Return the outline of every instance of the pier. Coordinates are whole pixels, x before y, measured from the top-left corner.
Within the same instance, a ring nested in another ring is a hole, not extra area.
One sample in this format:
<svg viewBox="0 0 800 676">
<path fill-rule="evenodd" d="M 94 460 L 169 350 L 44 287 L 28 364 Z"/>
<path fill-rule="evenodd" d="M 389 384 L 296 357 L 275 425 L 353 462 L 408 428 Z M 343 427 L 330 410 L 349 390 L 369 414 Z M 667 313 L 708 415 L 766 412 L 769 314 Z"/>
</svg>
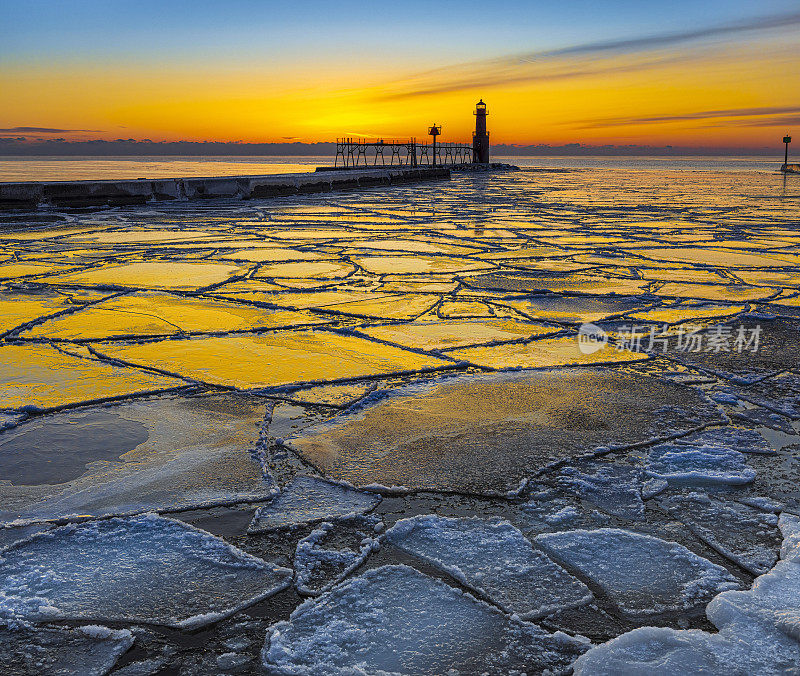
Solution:
<svg viewBox="0 0 800 676">
<path fill-rule="evenodd" d="M 406 167 L 354 168 L 347 172 L 329 171 L 251 176 L 233 176 L 198 178 L 180 178 L 90 181 L 12 182 L 0 183 L 0 209 L 14 209 L 35 208 L 41 206 L 72 207 L 128 205 L 167 200 L 188 200 L 218 198 L 234 198 L 241 199 L 262 198 L 401 184 L 418 181 L 450 178 L 450 169 L 439 166 Z"/>
<path fill-rule="evenodd" d="M 168 200 L 188 200 L 218 198 L 247 199 L 325 192 L 436 179 L 450 179 L 450 170 L 485 170 L 508 167 L 491 163 L 486 104 L 480 99 L 474 111 L 476 121 L 471 144 L 464 142 L 437 142 L 442 126 L 434 124 L 427 129 L 432 138 L 432 143 L 418 143 L 415 137 L 405 141 L 368 140 L 349 137 L 338 139 L 334 167 L 317 167 L 315 172 L 248 176 L 231 176 L 196 178 L 164 178 L 160 179 L 11 182 L 0 183 L 0 209 L 24 209 L 50 206 L 59 207 L 79 207 L 129 205 Z"/>
</svg>

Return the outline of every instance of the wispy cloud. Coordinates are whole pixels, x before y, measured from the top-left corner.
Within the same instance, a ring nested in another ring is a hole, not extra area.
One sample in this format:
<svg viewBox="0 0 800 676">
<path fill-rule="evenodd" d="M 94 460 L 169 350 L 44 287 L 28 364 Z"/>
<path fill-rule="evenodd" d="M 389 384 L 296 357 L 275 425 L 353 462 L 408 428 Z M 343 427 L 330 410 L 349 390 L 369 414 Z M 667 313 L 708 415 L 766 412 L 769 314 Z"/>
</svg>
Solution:
<svg viewBox="0 0 800 676">
<path fill-rule="evenodd" d="M 24 126 L 18 126 L 20 127 L 0 128 L 0 134 L 24 134 L 28 133 L 43 134 L 85 133 L 99 133 L 103 130 L 77 129 L 67 129 L 42 127 Z"/>
<path fill-rule="evenodd" d="M 760 107 L 702 111 L 682 114 L 637 117 L 633 116 L 608 118 L 588 121 L 578 128 L 589 129 L 622 126 L 657 124 L 673 122 L 736 119 L 737 123 L 752 126 L 770 126 L 781 124 L 783 120 L 796 120 L 800 114 L 800 106 L 791 106 L 787 107 Z M 738 118 L 757 118 L 750 120 L 742 120 Z"/>
<path fill-rule="evenodd" d="M 601 41 L 546 51 L 534 52 L 516 57 L 523 61 L 536 61 L 540 59 L 564 56 L 600 56 L 606 54 L 630 54 L 704 40 L 729 37 L 764 30 L 784 29 L 800 25 L 800 12 L 792 12 L 754 18 L 697 29 L 664 33 L 632 38 L 608 41 Z"/>
<path fill-rule="evenodd" d="M 663 51 L 678 46 L 703 46 L 733 39 L 764 31 L 787 31 L 800 29 L 800 11 L 759 17 L 689 30 L 668 32 L 607 41 L 600 41 L 574 45 L 552 50 L 528 51 L 485 60 L 458 64 L 417 73 L 384 89 L 377 97 L 384 100 L 432 95 L 449 92 L 530 82 L 553 81 L 644 70 L 693 59 L 693 54 L 685 52 Z"/>
</svg>

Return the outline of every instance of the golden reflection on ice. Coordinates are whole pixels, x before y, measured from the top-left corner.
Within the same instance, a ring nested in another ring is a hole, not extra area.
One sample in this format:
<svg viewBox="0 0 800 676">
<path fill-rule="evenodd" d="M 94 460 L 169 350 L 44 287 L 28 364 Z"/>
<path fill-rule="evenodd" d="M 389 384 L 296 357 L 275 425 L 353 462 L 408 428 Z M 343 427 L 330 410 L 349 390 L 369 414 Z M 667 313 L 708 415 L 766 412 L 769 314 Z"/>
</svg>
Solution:
<svg viewBox="0 0 800 676">
<path fill-rule="evenodd" d="M 764 288 L 748 287 L 740 285 L 713 285 L 666 283 L 654 292 L 660 296 L 691 298 L 712 300 L 743 301 L 751 301 L 768 299 L 779 291 L 775 288 Z"/>
<path fill-rule="evenodd" d="M 747 310 L 749 306 L 743 305 L 696 304 L 686 303 L 674 307 L 660 308 L 631 313 L 625 316 L 635 320 L 670 324 L 684 321 L 733 316 Z"/>
<path fill-rule="evenodd" d="M 134 394 L 157 391 L 186 385 L 185 381 L 138 370 L 109 365 L 96 360 L 84 359 L 63 354 L 46 345 L 2 345 L 0 349 L 0 381 L 4 384 L 0 391 L 0 408 L 16 409 L 28 406 L 44 409 L 51 409 L 77 403 Z"/>
<path fill-rule="evenodd" d="M 105 298 L 108 294 L 88 291 L 70 295 L 56 292 L 48 289 L 38 292 L 12 292 L 0 293 L 0 334 L 37 319 L 73 308 L 80 307 L 82 303 L 87 303 Z"/>
<path fill-rule="evenodd" d="M 620 363 L 648 359 L 647 355 L 618 348 L 608 343 L 602 344 L 593 342 L 586 351 L 581 351 L 576 335 L 557 338 L 544 338 L 527 343 L 512 343 L 493 346 L 480 346 L 449 351 L 448 355 L 454 358 L 466 361 L 477 366 L 493 369 L 526 368 L 537 368 L 604 363 Z"/>
<path fill-rule="evenodd" d="M 207 299 L 195 299 L 150 292 L 136 292 L 96 304 L 77 312 L 49 320 L 21 333 L 25 336 L 67 340 L 94 340 L 122 336 L 166 335 L 180 333 L 206 333 L 250 330 L 254 328 L 275 328 L 283 326 L 326 323 L 326 318 L 300 311 L 276 311 L 247 305 Z"/>
<path fill-rule="evenodd" d="M 102 354 L 134 364 L 156 368 L 207 383 L 249 389 L 291 384 L 336 380 L 446 367 L 453 363 L 433 356 L 426 356 L 355 337 L 324 332 L 302 331 L 281 331 L 256 335 L 234 335 L 182 340 L 171 340 L 136 344 L 102 343 L 96 348 Z"/>
<path fill-rule="evenodd" d="M 154 288 L 195 290 L 223 282 L 232 276 L 244 274 L 248 269 L 234 265 L 215 263 L 157 262 L 139 262 L 103 267 L 46 278 L 43 282 L 54 285 L 73 285 Z"/>
<path fill-rule="evenodd" d="M 456 321 L 420 321 L 396 325 L 374 326 L 362 329 L 362 332 L 372 337 L 409 347 L 427 350 L 444 350 L 468 345 L 524 339 L 546 334 L 559 330 L 555 327 L 532 323 L 500 319 L 488 320 Z"/>
<path fill-rule="evenodd" d="M 354 257 L 353 261 L 369 272 L 375 274 L 396 274 L 400 273 L 417 274 L 469 271 L 492 268 L 494 265 L 465 258 L 450 258 L 442 256 L 376 256 Z"/>
</svg>

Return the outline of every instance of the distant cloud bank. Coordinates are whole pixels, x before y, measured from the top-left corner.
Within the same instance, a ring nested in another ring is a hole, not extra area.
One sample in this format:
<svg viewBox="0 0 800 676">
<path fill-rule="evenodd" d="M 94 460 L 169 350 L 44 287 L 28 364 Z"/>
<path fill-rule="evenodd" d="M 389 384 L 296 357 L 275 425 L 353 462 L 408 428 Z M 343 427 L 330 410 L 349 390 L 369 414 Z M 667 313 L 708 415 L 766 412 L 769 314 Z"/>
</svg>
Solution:
<svg viewBox="0 0 800 676">
<path fill-rule="evenodd" d="M 218 156 L 335 156 L 336 144 L 326 142 L 304 143 L 241 143 L 180 141 L 170 142 L 137 141 L 132 139 L 76 141 L 69 141 L 64 139 L 30 140 L 23 137 L 10 138 L 0 138 L 0 156 L 23 156 L 27 157 L 58 156 L 185 156 L 191 157 Z M 501 144 L 492 147 L 492 153 L 497 156 L 588 156 L 593 155 L 664 156 L 769 155 L 775 152 L 775 148 L 767 148 L 622 145 L 586 145 L 578 143 L 561 145 L 540 144 L 536 145 Z"/>
</svg>

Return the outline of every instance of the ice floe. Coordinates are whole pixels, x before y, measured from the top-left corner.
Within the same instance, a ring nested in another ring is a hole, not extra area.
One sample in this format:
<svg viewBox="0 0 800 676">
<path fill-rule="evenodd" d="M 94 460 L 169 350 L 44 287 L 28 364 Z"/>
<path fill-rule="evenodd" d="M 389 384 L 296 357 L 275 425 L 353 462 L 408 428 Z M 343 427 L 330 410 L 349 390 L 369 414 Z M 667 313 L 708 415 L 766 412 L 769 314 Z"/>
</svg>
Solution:
<svg viewBox="0 0 800 676">
<path fill-rule="evenodd" d="M 280 591 L 291 584 L 292 571 L 271 564 L 238 550 L 220 539 L 180 522 L 152 515 L 143 515 L 126 519 L 119 518 L 68 525 L 18 542 L 0 551 L 0 622 L 28 622 L 72 619 L 105 622 L 130 622 L 156 624 L 180 628 L 195 628 L 217 621 L 240 609 Z"/>
<path fill-rule="evenodd" d="M 744 453 L 762 454 L 773 455 L 775 452 L 763 435 L 755 430 L 731 426 L 705 430 L 680 440 L 679 444 L 694 444 L 704 446 L 726 447 Z"/>
<path fill-rule="evenodd" d="M 386 532 L 385 538 L 388 542 L 444 571 L 469 588 L 489 599 L 508 612 L 524 618 L 535 619 L 556 611 L 587 604 L 593 599 L 592 594 L 586 586 L 534 548 L 521 532 L 507 521 L 497 519 L 487 520 L 476 518 L 448 518 L 429 515 L 403 519 Z"/>
<path fill-rule="evenodd" d="M 797 517 L 783 514 L 779 523 L 784 538 L 780 561 L 767 573 L 757 578 L 751 590 L 722 592 L 707 605 L 706 614 L 720 632 L 715 634 L 697 630 L 676 630 L 667 628 L 645 627 L 633 630 L 594 648 L 578 659 L 574 666 L 576 676 L 595 676 L 623 674 L 653 674 L 665 676 L 688 673 L 727 674 L 738 676 L 787 674 L 800 672 L 800 558 L 797 550 L 800 539 L 800 521 Z"/>
<path fill-rule="evenodd" d="M 249 527 L 249 532 L 256 532 L 294 526 L 334 518 L 368 513 L 382 501 L 380 496 L 356 490 L 347 486 L 307 476 L 301 476 L 296 478 L 267 504 L 257 510 Z"/>
<path fill-rule="evenodd" d="M 244 395 L 225 393 L 194 397 L 164 397 L 86 411 L 70 411 L 39 417 L 0 435 L 0 474 L 6 481 L 0 483 L 0 523 L 17 519 L 52 520 L 76 514 L 98 516 L 119 515 L 156 510 L 162 511 L 267 499 L 274 490 L 272 480 L 252 453 L 257 446 L 265 409 L 264 400 Z"/>
<path fill-rule="evenodd" d="M 249 269 L 228 264 L 203 262 L 147 261 L 114 265 L 49 277 L 42 281 L 49 284 L 127 288 L 133 287 L 162 289 L 193 290 L 224 282 L 231 277 L 245 274 Z"/>
<path fill-rule="evenodd" d="M 556 478 L 560 487 L 595 505 L 607 513 L 623 518 L 636 520 L 644 517 L 644 504 L 642 498 L 642 471 L 638 468 L 606 463 L 594 463 L 583 472 L 574 467 L 564 467 Z"/>
<path fill-rule="evenodd" d="M 353 517 L 330 522 L 322 522 L 306 537 L 300 540 L 295 551 L 294 564 L 296 576 L 295 585 L 301 594 L 315 595 L 325 591 L 345 577 L 365 561 L 372 550 L 378 546 L 376 538 L 380 523 L 375 517 Z"/>
<path fill-rule="evenodd" d="M 677 443 L 658 445 L 651 450 L 645 472 L 651 476 L 678 485 L 741 485 L 751 483 L 755 478 L 756 472 L 746 464 L 745 456 L 738 451 L 718 446 L 694 445 L 682 445 Z"/>
<path fill-rule="evenodd" d="M 456 377 L 388 391 L 381 399 L 374 395 L 358 406 L 327 422 L 307 428 L 285 441 L 329 477 L 359 486 L 374 485 L 505 494 L 518 489 L 522 481 L 557 458 L 590 454 L 600 446 L 621 446 L 674 435 L 720 419 L 716 406 L 689 388 L 649 377 L 586 368 Z"/>
<path fill-rule="evenodd" d="M 778 516 L 735 502 L 715 500 L 703 494 L 693 493 L 686 496 L 671 496 L 661 501 L 671 514 L 684 523 L 697 536 L 722 555 L 755 575 L 763 574 L 773 566 L 778 557 L 778 551 L 781 540 L 777 528 Z"/>
<path fill-rule="evenodd" d="M 543 368 L 559 366 L 621 363 L 648 359 L 646 354 L 618 348 L 606 342 L 595 340 L 580 343 L 577 334 L 553 338 L 542 338 L 523 343 L 506 343 L 498 345 L 460 348 L 448 351 L 449 356 L 484 368 L 499 369 Z"/>
<path fill-rule="evenodd" d="M 327 323 L 327 319 L 306 311 L 277 311 L 218 300 L 188 298 L 162 293 L 140 291 L 112 298 L 67 315 L 62 315 L 39 324 L 21 333 L 24 337 L 77 340 L 97 340 L 136 336 L 163 336 L 177 334 L 211 333 Z"/>
<path fill-rule="evenodd" d="M 750 317 L 718 325 L 703 330 L 698 334 L 705 341 L 706 349 L 698 351 L 688 350 L 677 351 L 677 343 L 670 348 L 669 356 L 678 361 L 717 375 L 739 384 L 751 384 L 795 366 L 800 356 L 800 333 L 796 324 L 788 321 Z"/>
<path fill-rule="evenodd" d="M 31 410 L 51 410 L 71 405 L 137 394 L 151 393 L 184 386 L 188 383 L 180 379 L 108 364 L 97 360 L 81 358 L 60 352 L 48 345 L 6 345 L 0 346 L 0 382 L 4 383 L 0 397 L 0 408 Z"/>
<path fill-rule="evenodd" d="M 313 383 L 451 367 L 454 361 L 417 353 L 356 337 L 326 332 L 285 330 L 269 333 L 240 335 L 236 334 L 189 339 L 127 344 L 119 343 L 102 343 L 97 346 L 98 353 L 129 363 L 179 374 L 184 377 L 210 384 L 243 389 L 256 389 L 303 383 Z"/>
<path fill-rule="evenodd" d="M 587 648 L 586 644 L 561 633 L 549 634 L 535 625 L 520 621 L 456 589 L 405 566 L 383 566 L 341 584 L 317 599 L 308 601 L 297 608 L 287 621 L 276 624 L 267 637 L 263 652 L 264 665 L 272 674 L 315 674 L 321 676 L 347 676 L 372 674 L 421 676 L 453 673 L 508 674 L 566 672 L 570 663 Z"/>
<path fill-rule="evenodd" d="M 61 628 L 42 628 L 35 630 L 25 627 L 13 629 L 0 628 L 0 655 L 4 676 L 66 676 L 79 674 L 83 676 L 103 676 L 111 670 L 120 656 L 128 650 L 135 640 L 128 630 L 112 630 L 102 626 L 90 625 L 73 629 Z"/>
<path fill-rule="evenodd" d="M 534 542 L 556 561 L 598 586 L 623 613 L 632 617 L 644 617 L 669 613 L 685 613 L 695 611 L 722 590 L 738 588 L 737 580 L 725 569 L 693 553 L 681 545 L 650 536 L 620 529 L 602 528 L 594 530 L 577 530 L 540 534 Z"/>
</svg>

